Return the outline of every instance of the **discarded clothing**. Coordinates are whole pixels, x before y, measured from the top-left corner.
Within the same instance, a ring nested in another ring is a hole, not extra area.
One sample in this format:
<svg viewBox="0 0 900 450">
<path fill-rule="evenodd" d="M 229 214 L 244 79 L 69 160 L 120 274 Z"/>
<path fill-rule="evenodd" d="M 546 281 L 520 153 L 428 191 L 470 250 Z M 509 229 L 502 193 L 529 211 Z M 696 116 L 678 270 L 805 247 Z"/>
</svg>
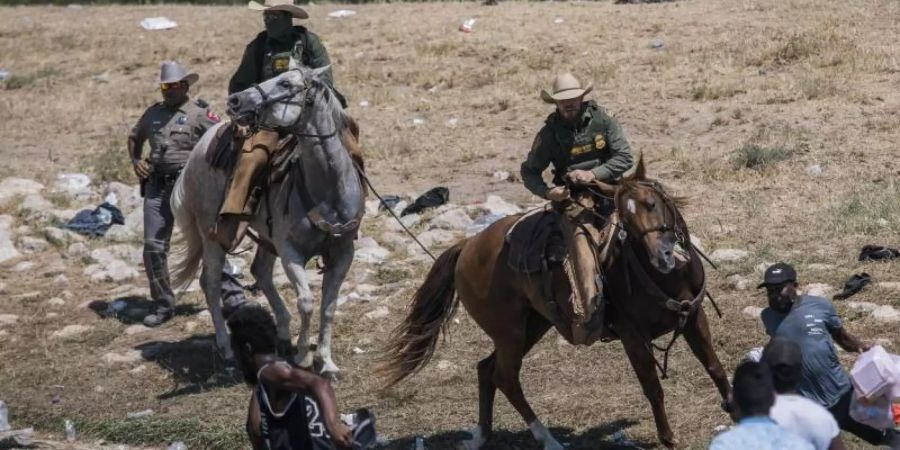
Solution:
<svg viewBox="0 0 900 450">
<path fill-rule="evenodd" d="M 382 198 L 382 202 L 379 206 L 379 209 L 384 210 L 388 208 L 393 209 L 400 201 L 400 197 L 396 195 L 384 195 Z"/>
<path fill-rule="evenodd" d="M 888 260 L 900 258 L 900 250 L 876 245 L 864 245 L 859 256 L 859 261 L 871 261 Z"/>
<path fill-rule="evenodd" d="M 414 203 L 408 206 L 401 212 L 401 216 L 405 216 L 409 214 L 415 214 L 430 208 L 436 207 L 447 203 L 449 199 L 449 189 L 445 187 L 436 187 L 423 194 L 414 201 Z"/>
<path fill-rule="evenodd" d="M 84 210 L 80 211 L 61 228 L 73 231 L 80 234 L 96 237 L 104 236 L 111 226 L 115 224 L 124 225 L 125 223 L 123 214 L 119 208 L 107 202 L 106 201 L 93 210 Z"/>
<path fill-rule="evenodd" d="M 834 300 L 842 300 L 856 294 L 871 282 L 870 275 L 864 272 L 860 274 L 854 274 L 845 284 L 843 291 L 833 296 Z"/>
</svg>

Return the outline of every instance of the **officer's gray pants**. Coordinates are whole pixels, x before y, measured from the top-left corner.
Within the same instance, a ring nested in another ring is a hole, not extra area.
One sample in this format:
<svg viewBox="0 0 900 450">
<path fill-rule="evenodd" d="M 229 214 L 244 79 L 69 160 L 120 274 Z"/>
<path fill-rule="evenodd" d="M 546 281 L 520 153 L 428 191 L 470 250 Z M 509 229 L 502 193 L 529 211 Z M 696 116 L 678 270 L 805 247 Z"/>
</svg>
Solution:
<svg viewBox="0 0 900 450">
<path fill-rule="evenodd" d="M 174 306 L 175 297 L 171 287 L 167 259 L 174 222 L 174 218 L 170 207 L 170 197 L 176 176 L 165 176 L 152 175 L 146 186 L 143 209 L 144 217 L 144 242 L 143 257 L 145 269 L 149 284 L 151 296 L 156 303 L 158 312 L 170 312 Z M 223 272 L 222 285 L 222 299 L 228 309 L 246 300 L 240 283 L 227 272 Z M 205 284 L 202 278 L 201 285 Z"/>
</svg>

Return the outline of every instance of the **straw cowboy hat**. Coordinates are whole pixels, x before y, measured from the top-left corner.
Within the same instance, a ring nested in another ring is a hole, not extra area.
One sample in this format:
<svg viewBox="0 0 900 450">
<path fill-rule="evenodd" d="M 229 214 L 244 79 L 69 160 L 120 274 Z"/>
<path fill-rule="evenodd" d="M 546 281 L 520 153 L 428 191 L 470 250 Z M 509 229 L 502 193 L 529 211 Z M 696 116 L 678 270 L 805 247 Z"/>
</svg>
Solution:
<svg viewBox="0 0 900 450">
<path fill-rule="evenodd" d="M 292 0 L 264 0 L 263 4 L 254 0 L 250 0 L 248 4 L 249 9 L 257 11 L 288 11 L 294 18 L 301 19 L 307 19 L 309 16 L 305 10 L 294 4 Z"/>
<path fill-rule="evenodd" d="M 552 94 L 546 90 L 542 88 L 541 95 L 542 100 L 547 103 L 554 103 L 557 101 L 573 99 L 584 95 L 592 91 L 593 87 L 592 83 L 588 83 L 585 87 L 572 73 L 564 73 L 556 77 L 553 83 L 552 90 Z"/>
<path fill-rule="evenodd" d="M 199 79 L 199 75 L 195 73 L 188 73 L 183 66 L 174 61 L 164 61 L 161 63 L 159 84 L 175 83 L 186 80 L 189 86 L 195 84 Z"/>
</svg>

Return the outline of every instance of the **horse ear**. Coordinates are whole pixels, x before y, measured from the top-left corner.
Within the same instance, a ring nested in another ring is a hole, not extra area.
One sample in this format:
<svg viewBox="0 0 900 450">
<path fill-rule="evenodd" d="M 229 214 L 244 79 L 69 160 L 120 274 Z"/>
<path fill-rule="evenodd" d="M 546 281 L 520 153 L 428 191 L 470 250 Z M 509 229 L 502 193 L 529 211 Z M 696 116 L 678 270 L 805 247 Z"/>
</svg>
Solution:
<svg viewBox="0 0 900 450">
<path fill-rule="evenodd" d="M 638 159 L 633 177 L 633 179 L 638 180 L 642 180 L 646 179 L 646 172 L 642 153 Z"/>
<path fill-rule="evenodd" d="M 290 70 L 294 70 L 299 68 L 300 66 L 295 58 L 291 57 L 290 56 L 288 68 Z"/>
<path fill-rule="evenodd" d="M 330 64 L 325 66 L 313 69 L 311 73 L 311 78 L 314 80 L 318 81 L 322 81 L 321 75 L 325 73 L 330 69 L 331 65 Z"/>
</svg>

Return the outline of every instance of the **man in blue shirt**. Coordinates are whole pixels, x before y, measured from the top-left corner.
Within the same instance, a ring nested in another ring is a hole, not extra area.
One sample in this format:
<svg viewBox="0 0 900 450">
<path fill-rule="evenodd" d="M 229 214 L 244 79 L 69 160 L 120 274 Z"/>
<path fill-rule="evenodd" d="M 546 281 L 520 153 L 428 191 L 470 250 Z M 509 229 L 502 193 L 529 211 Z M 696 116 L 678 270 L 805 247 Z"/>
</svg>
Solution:
<svg viewBox="0 0 900 450">
<path fill-rule="evenodd" d="M 736 369 L 733 379 L 733 387 L 731 405 L 731 414 L 739 423 L 730 430 L 714 438 L 710 445 L 709 450 L 815 450 L 813 445 L 795 434 L 779 426 L 769 416 L 769 411 L 775 401 L 775 393 L 771 374 L 767 365 L 756 362 L 745 362 Z"/>
<path fill-rule="evenodd" d="M 761 316 L 767 334 L 773 338 L 783 338 L 798 344 L 802 351 L 802 370 L 797 389 L 801 395 L 822 405 L 831 412 L 841 429 L 849 432 L 874 445 L 888 445 L 896 449 L 897 437 L 893 430 L 887 433 L 856 422 L 848 415 L 853 388 L 848 374 L 841 365 L 834 346 L 835 342 L 848 352 L 860 353 L 869 349 L 870 345 L 864 343 L 847 331 L 830 301 L 821 297 L 798 294 L 797 274 L 793 267 L 782 262 L 771 266 L 766 270 L 763 283 L 757 287 L 766 289 L 769 307 L 762 311 Z"/>
</svg>

